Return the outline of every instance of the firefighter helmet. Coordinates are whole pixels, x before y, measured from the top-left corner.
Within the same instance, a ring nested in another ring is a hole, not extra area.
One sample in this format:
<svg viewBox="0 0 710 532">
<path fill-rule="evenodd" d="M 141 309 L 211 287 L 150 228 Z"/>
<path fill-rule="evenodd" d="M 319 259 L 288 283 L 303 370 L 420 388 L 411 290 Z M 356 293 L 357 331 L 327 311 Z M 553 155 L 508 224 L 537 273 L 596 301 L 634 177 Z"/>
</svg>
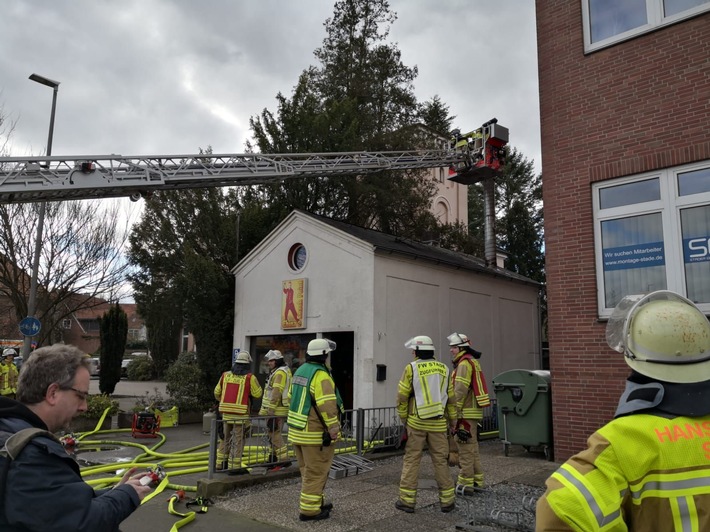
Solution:
<svg viewBox="0 0 710 532">
<path fill-rule="evenodd" d="M 466 346 L 470 346 L 470 342 L 467 336 L 464 334 L 454 332 L 446 338 L 449 342 L 449 346 L 456 346 L 461 347 Z"/>
<path fill-rule="evenodd" d="M 336 349 L 336 343 L 328 339 L 324 338 L 317 338 L 310 341 L 307 347 L 307 354 L 310 356 L 317 356 L 326 355 Z"/>
<path fill-rule="evenodd" d="M 240 351 L 237 355 L 235 359 L 235 363 L 242 364 L 249 364 L 253 361 L 248 351 Z"/>
<path fill-rule="evenodd" d="M 661 381 L 680 383 L 702 382 L 710 379 L 710 322 L 693 302 L 671 291 L 662 290 L 643 295 L 628 295 L 620 301 L 608 322 L 606 333 L 608 344 L 615 350 L 624 354 L 626 362 L 636 372 Z"/>
<path fill-rule="evenodd" d="M 433 343 L 430 337 L 421 335 L 423 336 L 416 336 L 410 339 L 404 344 L 405 348 L 410 349 L 416 351 L 435 351 Z"/>
<path fill-rule="evenodd" d="M 3 350 L 2 357 L 4 358 L 10 356 L 14 357 L 17 356 L 17 351 L 13 348 L 7 348 Z"/>
<path fill-rule="evenodd" d="M 279 359 L 283 359 L 283 357 L 282 353 L 278 350 L 271 350 L 266 353 L 265 358 L 266 361 L 276 360 Z"/>
</svg>

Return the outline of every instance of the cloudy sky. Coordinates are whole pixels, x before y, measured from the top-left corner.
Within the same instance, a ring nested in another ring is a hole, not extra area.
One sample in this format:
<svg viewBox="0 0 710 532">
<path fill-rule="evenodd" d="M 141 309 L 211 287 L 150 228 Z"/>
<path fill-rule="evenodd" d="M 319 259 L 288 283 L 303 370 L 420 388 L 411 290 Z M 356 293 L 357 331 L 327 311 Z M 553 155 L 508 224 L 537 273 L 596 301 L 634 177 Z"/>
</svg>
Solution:
<svg viewBox="0 0 710 532">
<path fill-rule="evenodd" d="M 276 110 L 275 96 L 280 91 L 289 97 L 301 71 L 317 62 L 312 53 L 325 39 L 324 21 L 333 14 L 333 0 L 2 0 L 0 11 L 0 111 L 16 122 L 11 145 L 12 155 L 42 155 L 46 149 L 52 90 L 27 79 L 32 72 L 60 82 L 53 147 L 53 155 L 142 155 L 189 154 L 211 145 L 216 153 L 243 153 L 250 134 L 248 120 L 266 108 Z M 467 132 L 493 117 L 510 129 L 510 142 L 541 168 L 534 0 L 389 0 L 398 17 L 388 38 L 399 45 L 405 65 L 419 67 L 414 91 L 421 102 L 437 94 L 457 118 L 454 125 Z"/>
</svg>

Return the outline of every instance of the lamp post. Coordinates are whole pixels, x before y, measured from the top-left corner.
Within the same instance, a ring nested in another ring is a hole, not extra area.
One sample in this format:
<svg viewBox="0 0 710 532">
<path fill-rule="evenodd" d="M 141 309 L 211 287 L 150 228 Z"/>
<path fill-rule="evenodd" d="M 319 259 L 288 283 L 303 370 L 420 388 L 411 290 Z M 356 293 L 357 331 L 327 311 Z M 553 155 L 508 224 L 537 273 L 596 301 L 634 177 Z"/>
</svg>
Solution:
<svg viewBox="0 0 710 532">
<path fill-rule="evenodd" d="M 34 317 L 36 302 L 39 262 L 43 233 L 46 204 L 44 201 L 40 203 L 32 271 L 27 317 Z M 48 137 L 46 155 L 51 157 L 54 125 L 58 88 L 60 83 L 40 75 L 33 73 L 29 79 L 53 89 L 53 95 Z M 30 353 L 32 335 L 25 335 L 21 355 L 24 361 Z"/>
</svg>

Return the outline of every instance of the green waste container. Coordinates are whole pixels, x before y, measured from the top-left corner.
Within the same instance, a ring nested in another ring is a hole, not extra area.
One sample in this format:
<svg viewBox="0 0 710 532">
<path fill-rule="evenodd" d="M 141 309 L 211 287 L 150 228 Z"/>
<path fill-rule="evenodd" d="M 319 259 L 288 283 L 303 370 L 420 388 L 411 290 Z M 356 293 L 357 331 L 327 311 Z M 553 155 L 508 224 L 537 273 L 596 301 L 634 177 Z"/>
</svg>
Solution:
<svg viewBox="0 0 710 532">
<path fill-rule="evenodd" d="M 514 444 L 524 446 L 527 451 L 534 447 L 542 449 L 547 460 L 553 460 L 552 451 L 552 428 L 550 372 L 543 370 L 512 370 L 502 373 L 493 378 L 492 382 L 496 394 L 500 436 L 504 444 L 504 454 L 508 457 L 509 445 Z"/>
</svg>

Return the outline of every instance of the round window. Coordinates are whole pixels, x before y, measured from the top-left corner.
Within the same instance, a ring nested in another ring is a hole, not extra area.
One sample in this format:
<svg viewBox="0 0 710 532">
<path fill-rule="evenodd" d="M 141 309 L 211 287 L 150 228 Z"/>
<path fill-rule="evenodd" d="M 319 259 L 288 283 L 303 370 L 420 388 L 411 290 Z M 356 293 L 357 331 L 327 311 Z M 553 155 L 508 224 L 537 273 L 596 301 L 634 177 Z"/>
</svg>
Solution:
<svg viewBox="0 0 710 532">
<path fill-rule="evenodd" d="M 308 257 L 307 251 L 304 245 L 300 243 L 292 245 L 289 251 L 288 258 L 288 263 L 290 268 L 295 271 L 300 271 L 305 267 Z"/>
</svg>

